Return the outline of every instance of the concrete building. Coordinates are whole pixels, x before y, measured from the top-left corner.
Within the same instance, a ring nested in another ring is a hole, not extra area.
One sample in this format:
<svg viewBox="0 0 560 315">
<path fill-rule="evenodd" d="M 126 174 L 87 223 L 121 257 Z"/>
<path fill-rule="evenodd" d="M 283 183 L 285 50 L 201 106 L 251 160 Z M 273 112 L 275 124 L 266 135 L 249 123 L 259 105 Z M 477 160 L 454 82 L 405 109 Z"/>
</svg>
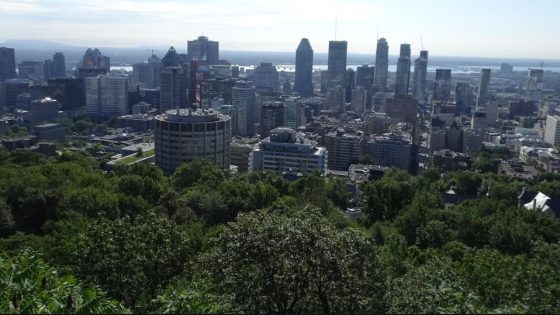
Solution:
<svg viewBox="0 0 560 315">
<path fill-rule="evenodd" d="M 469 155 L 462 153 L 452 151 L 448 150 L 440 150 L 442 151 L 435 152 L 433 156 L 432 165 L 433 167 L 442 172 L 457 171 L 463 170 L 464 171 L 469 170 L 472 164 L 472 161 Z"/>
<path fill-rule="evenodd" d="M 554 115 L 548 115 L 546 121 L 545 131 L 544 136 L 544 140 L 548 143 L 554 146 L 560 146 L 560 116 Z"/>
<path fill-rule="evenodd" d="M 473 114 L 471 121 L 471 129 L 477 129 L 481 134 L 483 138 L 485 135 L 488 124 L 487 113 L 482 109 L 477 109 Z"/>
<path fill-rule="evenodd" d="M 405 95 L 395 95 L 395 96 L 386 100 L 385 111 L 389 117 L 402 121 L 411 123 L 415 123 L 417 119 L 417 100 L 413 96 Z"/>
<path fill-rule="evenodd" d="M 365 112 L 367 103 L 367 90 L 362 86 L 356 86 L 352 91 L 351 106 L 351 110 L 358 115 L 362 115 Z"/>
<path fill-rule="evenodd" d="M 16 71 L 15 52 L 14 48 L 0 47 L 0 82 L 10 79 L 16 78 Z"/>
<path fill-rule="evenodd" d="M 326 100 L 327 109 L 334 112 L 339 113 L 345 111 L 345 91 L 344 87 L 340 85 L 337 85 L 329 88 L 327 95 Z"/>
<path fill-rule="evenodd" d="M 434 83 L 433 94 L 432 101 L 437 101 L 446 102 L 450 101 L 451 93 L 451 69 L 436 69 L 436 75 Z"/>
<path fill-rule="evenodd" d="M 358 163 L 359 158 L 362 151 L 363 143 L 363 138 L 361 134 L 356 132 L 345 132 L 341 129 L 327 133 L 323 138 L 323 142 L 328 152 L 328 166 L 329 170 L 348 171 L 349 166 L 352 164 Z"/>
<path fill-rule="evenodd" d="M 213 65 L 218 64 L 219 58 L 219 42 L 215 41 L 211 41 L 205 36 L 199 36 L 196 40 L 192 40 L 187 42 L 187 53 L 190 60 L 205 60 L 208 65 Z"/>
<path fill-rule="evenodd" d="M 168 111 L 161 115 L 156 116 L 156 122 L 154 134 L 155 148 L 155 163 L 167 174 L 173 173 L 181 164 L 190 162 L 196 159 L 204 159 L 211 162 L 223 171 L 229 171 L 230 159 L 231 128 L 229 117 L 212 111 L 184 109 L 177 109 Z"/>
<path fill-rule="evenodd" d="M 313 68 L 313 50 L 307 38 L 303 38 L 300 42 L 296 51 L 295 72 L 295 81 L 293 90 L 301 95 L 306 97 L 313 96 L 314 92 L 313 84 L 312 80 Z"/>
<path fill-rule="evenodd" d="M 219 107 L 218 106 L 217 111 L 224 115 L 228 116 L 230 119 L 230 123 L 232 131 L 232 136 L 237 136 L 239 135 L 239 131 L 238 129 L 239 125 L 238 108 L 233 105 L 223 105 Z"/>
<path fill-rule="evenodd" d="M 30 92 L 29 81 L 22 79 L 10 79 L 5 81 L 4 86 L 4 96 L 3 102 L 6 107 L 11 108 L 16 107 L 16 102 L 18 95 Z"/>
<path fill-rule="evenodd" d="M 117 128 L 124 128 L 139 132 L 145 132 L 149 130 L 154 130 L 155 126 L 155 116 L 148 114 L 137 113 L 135 114 L 121 116 L 117 118 Z"/>
<path fill-rule="evenodd" d="M 97 77 L 86 77 L 85 82 L 86 110 L 89 115 L 109 117 L 110 116 L 121 116 L 127 114 L 128 110 L 128 78 L 123 75 L 101 75 Z"/>
<path fill-rule="evenodd" d="M 266 103 L 261 109 L 260 130 L 260 134 L 261 140 L 270 136 L 270 131 L 278 127 L 285 126 L 284 121 L 285 114 L 284 109 L 284 103 L 278 101 Z"/>
<path fill-rule="evenodd" d="M 375 65 L 374 88 L 374 93 L 387 91 L 388 79 L 389 47 L 386 38 L 382 38 L 377 41 L 377 45 L 375 61 Z"/>
<path fill-rule="evenodd" d="M 255 88 L 253 87 L 251 82 L 243 81 L 238 81 L 232 89 L 232 105 L 237 108 L 238 122 L 237 130 L 239 135 L 244 136 L 251 136 L 256 133 L 254 125 L 257 121 L 258 115 L 256 118 L 256 97 Z"/>
<path fill-rule="evenodd" d="M 160 80 L 161 84 L 160 93 L 160 112 L 164 113 L 168 110 L 179 108 L 185 108 L 187 97 L 187 74 L 185 69 L 181 67 L 172 66 L 161 68 L 161 76 Z"/>
<path fill-rule="evenodd" d="M 329 41 L 328 62 L 328 77 L 327 88 L 338 85 L 344 86 L 344 81 L 347 63 L 347 41 Z"/>
<path fill-rule="evenodd" d="M 412 141 L 401 135 L 395 134 L 385 134 L 387 135 L 374 137 L 366 143 L 366 154 L 374 159 L 376 165 L 399 168 L 409 171 L 411 169 L 412 153 Z"/>
<path fill-rule="evenodd" d="M 525 91 L 525 101 L 531 101 L 539 104 L 543 87 L 544 69 L 529 69 L 527 81 Z"/>
<path fill-rule="evenodd" d="M 430 131 L 429 138 L 429 153 L 430 155 L 437 151 L 443 150 L 446 146 L 446 142 L 447 134 L 445 129 L 444 129 L 435 128 Z"/>
<path fill-rule="evenodd" d="M 284 106 L 284 126 L 295 130 L 296 129 L 301 126 L 304 126 L 306 122 L 305 111 L 305 106 L 302 101 L 300 97 L 283 97 L 282 99 Z"/>
<path fill-rule="evenodd" d="M 63 143 L 65 142 L 65 128 L 59 124 L 51 123 L 46 123 L 48 124 L 43 124 L 35 126 L 34 130 L 39 141 L 43 141 Z"/>
<path fill-rule="evenodd" d="M 463 133 L 463 148 L 461 152 L 468 153 L 476 152 L 481 150 L 482 149 L 483 135 L 479 130 L 475 129 L 466 129 Z"/>
<path fill-rule="evenodd" d="M 251 152 L 256 148 L 259 141 L 259 138 L 249 138 L 233 137 L 231 144 L 231 158 L 230 164 L 236 166 L 239 172 L 246 172 L 249 170 L 250 158 Z"/>
<path fill-rule="evenodd" d="M 287 128 L 278 128 L 271 131 L 271 136 L 261 141 L 256 149 L 251 153 L 250 162 L 250 171 L 271 171 L 281 175 L 286 172 L 293 173 L 300 173 L 305 174 L 314 171 L 325 174 L 327 170 L 327 160 L 328 156 L 326 148 L 318 147 L 316 141 L 305 138 L 304 134 L 295 132 L 294 130 Z"/>
<path fill-rule="evenodd" d="M 415 61 L 414 67 L 413 82 L 413 87 L 412 94 L 417 100 L 421 104 L 426 104 L 427 75 L 428 59 L 428 51 L 422 50 L 419 57 Z"/>
<path fill-rule="evenodd" d="M 384 113 L 377 113 L 373 112 L 368 114 L 364 117 L 365 122 L 364 123 L 364 132 L 373 135 L 382 135 L 388 133 L 391 125 L 397 123 L 397 120 L 390 117 Z"/>
<path fill-rule="evenodd" d="M 508 104 L 508 108 L 510 120 L 520 116 L 533 116 L 536 114 L 537 110 L 537 103 L 533 101 L 527 101 L 520 100 L 516 101 L 510 101 Z"/>
<path fill-rule="evenodd" d="M 410 78 L 411 56 L 411 49 L 410 44 L 401 44 L 400 49 L 400 53 L 397 64 L 396 80 L 395 85 L 395 95 L 401 96 L 408 95 Z"/>
<path fill-rule="evenodd" d="M 262 63 L 255 68 L 253 75 L 253 81 L 255 88 L 259 91 L 269 91 L 277 93 L 281 92 L 280 88 L 279 77 L 276 67 L 271 63 Z"/>
</svg>

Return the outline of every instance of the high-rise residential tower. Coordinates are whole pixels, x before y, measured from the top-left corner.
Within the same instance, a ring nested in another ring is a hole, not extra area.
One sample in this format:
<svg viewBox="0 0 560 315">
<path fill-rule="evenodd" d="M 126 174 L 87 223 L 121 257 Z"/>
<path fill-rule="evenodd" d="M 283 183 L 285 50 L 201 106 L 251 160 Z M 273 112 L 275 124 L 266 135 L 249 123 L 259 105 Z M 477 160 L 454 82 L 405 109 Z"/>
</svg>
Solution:
<svg viewBox="0 0 560 315">
<path fill-rule="evenodd" d="M 480 106 L 485 105 L 489 100 L 489 85 L 490 81 L 491 69 L 482 69 L 481 71 L 481 75 L 479 88 L 478 92 L 477 105 Z"/>
<path fill-rule="evenodd" d="M 215 41 L 211 41 L 205 36 L 199 36 L 196 40 L 188 41 L 187 46 L 187 52 L 190 60 L 205 60 L 208 65 L 213 65 L 218 63 L 219 57 L 219 42 Z"/>
<path fill-rule="evenodd" d="M 89 77 L 85 78 L 86 104 L 86 109 L 88 114 L 96 116 L 102 116 L 106 117 L 111 116 L 123 115 L 127 114 L 128 100 L 128 78 L 123 75 L 101 75 L 97 77 Z"/>
<path fill-rule="evenodd" d="M 15 50 L 12 48 L 0 47 L 0 82 L 10 79 L 16 78 Z"/>
<path fill-rule="evenodd" d="M 107 74 L 110 70 L 110 58 L 107 56 L 103 56 L 100 51 L 96 48 L 93 50 L 88 48 L 83 56 L 81 64 L 78 68 L 79 78 L 96 77 L 101 74 Z"/>
<path fill-rule="evenodd" d="M 377 45 L 375 63 L 374 92 L 387 92 L 388 74 L 388 65 L 389 61 L 388 59 L 389 51 L 389 47 L 386 38 L 382 38 L 378 40 Z"/>
<path fill-rule="evenodd" d="M 346 71 L 347 61 L 347 41 L 329 41 L 328 64 L 328 78 L 327 87 L 339 85 L 344 86 L 344 80 Z"/>
<path fill-rule="evenodd" d="M 255 116 L 256 112 L 256 96 L 255 89 L 252 85 L 252 82 L 242 81 L 238 81 L 232 89 L 232 105 L 236 106 L 238 117 L 238 125 L 237 129 L 240 136 L 251 136 L 255 134 L 254 126 L 257 119 Z"/>
<path fill-rule="evenodd" d="M 412 94 L 417 100 L 420 104 L 425 104 L 426 100 L 427 77 L 428 57 L 428 51 L 422 50 L 419 57 L 415 61 L 414 72 L 413 85 L 413 89 Z"/>
<path fill-rule="evenodd" d="M 411 55 L 411 51 L 410 44 L 401 44 L 400 49 L 400 53 L 399 58 L 397 63 L 397 67 L 395 87 L 395 95 L 401 96 L 408 95 L 409 87 L 410 71 L 411 61 L 410 63 Z"/>
<path fill-rule="evenodd" d="M 356 73 L 356 87 L 361 86 L 365 88 L 367 96 L 366 97 L 366 109 L 371 109 L 373 93 L 373 83 L 375 71 L 375 67 L 366 65 L 357 67 Z"/>
<path fill-rule="evenodd" d="M 62 78 L 66 77 L 66 70 L 65 57 L 63 53 L 61 52 L 57 52 L 53 55 L 54 71 L 54 77 L 57 78 Z"/>
<path fill-rule="evenodd" d="M 303 38 L 300 42 L 296 51 L 295 74 L 295 78 L 294 91 L 298 92 L 303 96 L 313 96 L 313 84 L 312 80 L 313 64 L 313 50 L 307 38 Z"/>
</svg>

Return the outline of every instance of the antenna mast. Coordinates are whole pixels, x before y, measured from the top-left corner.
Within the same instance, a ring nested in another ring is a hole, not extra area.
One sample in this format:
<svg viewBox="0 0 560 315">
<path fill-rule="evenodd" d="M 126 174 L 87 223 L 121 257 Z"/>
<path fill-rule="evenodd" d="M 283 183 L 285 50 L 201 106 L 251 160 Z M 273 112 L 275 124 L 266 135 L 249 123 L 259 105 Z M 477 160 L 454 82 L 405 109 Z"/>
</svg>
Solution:
<svg viewBox="0 0 560 315">
<path fill-rule="evenodd" d="M 335 26 L 334 30 L 335 32 L 334 36 L 335 34 L 334 38 L 336 42 L 337 38 L 337 18 L 335 18 Z"/>
<path fill-rule="evenodd" d="M 421 44 L 422 50 L 426 50 L 424 48 L 423 40 L 423 37 L 421 35 Z"/>
</svg>

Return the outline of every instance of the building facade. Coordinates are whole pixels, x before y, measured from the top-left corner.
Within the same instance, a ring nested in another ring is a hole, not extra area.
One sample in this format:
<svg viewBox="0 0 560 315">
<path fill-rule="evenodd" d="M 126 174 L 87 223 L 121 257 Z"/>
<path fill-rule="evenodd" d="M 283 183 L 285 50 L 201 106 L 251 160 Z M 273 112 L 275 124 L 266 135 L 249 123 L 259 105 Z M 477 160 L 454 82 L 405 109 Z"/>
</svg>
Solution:
<svg viewBox="0 0 560 315">
<path fill-rule="evenodd" d="M 156 121 L 154 133 L 155 155 L 155 163 L 167 174 L 172 174 L 182 163 L 188 163 L 196 159 L 208 160 L 223 171 L 229 171 L 230 157 L 231 129 L 229 117 L 212 111 L 185 109 L 177 109 L 168 111 L 161 115 L 156 116 Z"/>
<path fill-rule="evenodd" d="M 304 37 L 300 42 L 296 51 L 295 74 L 295 81 L 293 90 L 301 95 L 306 97 L 313 96 L 314 92 L 313 84 L 312 80 L 313 68 L 313 50 L 308 39 Z"/>
</svg>

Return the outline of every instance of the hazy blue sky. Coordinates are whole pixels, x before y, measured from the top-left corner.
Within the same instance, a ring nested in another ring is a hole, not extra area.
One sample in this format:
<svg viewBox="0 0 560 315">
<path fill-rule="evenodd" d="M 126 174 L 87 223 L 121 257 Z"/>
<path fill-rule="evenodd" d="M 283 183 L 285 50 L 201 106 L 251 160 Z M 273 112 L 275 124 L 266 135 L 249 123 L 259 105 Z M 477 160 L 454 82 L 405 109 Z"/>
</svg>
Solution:
<svg viewBox="0 0 560 315">
<path fill-rule="evenodd" d="M 349 41 L 349 52 L 374 53 L 377 34 L 388 39 L 391 54 L 398 54 L 399 43 L 411 43 L 414 56 L 421 47 L 421 38 L 432 55 L 445 56 L 560 58 L 560 0 L 554 0 L 380 0 L 135 0 L 0 0 L 0 41 L 11 39 L 40 39 L 84 46 L 125 47 L 143 45 L 174 45 L 181 50 L 186 49 L 186 41 L 203 33 L 212 39 L 220 41 L 220 49 L 228 50 L 294 51 L 302 37 L 309 38 L 314 50 L 320 52 L 327 51 L 328 41 L 334 38 L 334 21 L 338 19 L 338 38 Z"/>
</svg>

